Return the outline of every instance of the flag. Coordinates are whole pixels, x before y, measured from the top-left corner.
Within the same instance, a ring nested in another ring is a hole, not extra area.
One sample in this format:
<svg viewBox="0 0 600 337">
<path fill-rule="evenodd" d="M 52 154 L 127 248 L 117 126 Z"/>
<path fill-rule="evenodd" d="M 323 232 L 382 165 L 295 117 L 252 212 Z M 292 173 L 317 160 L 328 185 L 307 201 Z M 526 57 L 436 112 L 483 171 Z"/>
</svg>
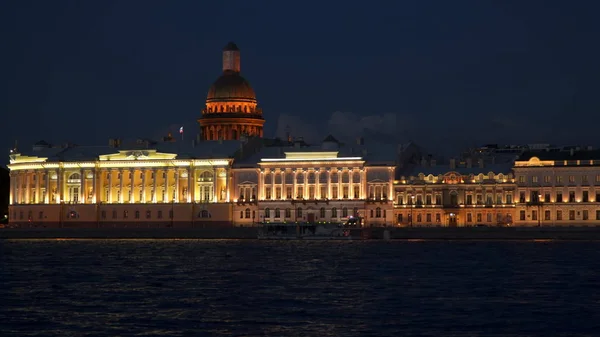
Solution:
<svg viewBox="0 0 600 337">
<path fill-rule="evenodd" d="M 183 134 L 183 126 L 181 126 L 179 130 L 179 133 L 182 134 Z"/>
</svg>

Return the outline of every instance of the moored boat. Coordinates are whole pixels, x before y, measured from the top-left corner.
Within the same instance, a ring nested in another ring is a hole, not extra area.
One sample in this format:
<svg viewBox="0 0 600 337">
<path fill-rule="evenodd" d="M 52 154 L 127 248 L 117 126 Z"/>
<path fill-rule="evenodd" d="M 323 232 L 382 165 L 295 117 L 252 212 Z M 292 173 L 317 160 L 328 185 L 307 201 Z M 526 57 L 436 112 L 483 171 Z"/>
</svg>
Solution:
<svg viewBox="0 0 600 337">
<path fill-rule="evenodd" d="M 354 218 L 344 223 L 286 223 L 282 222 L 272 223 L 263 223 L 259 228 L 258 239 L 265 240 L 345 240 L 362 239 L 361 233 L 362 231 L 361 222 Z"/>
</svg>

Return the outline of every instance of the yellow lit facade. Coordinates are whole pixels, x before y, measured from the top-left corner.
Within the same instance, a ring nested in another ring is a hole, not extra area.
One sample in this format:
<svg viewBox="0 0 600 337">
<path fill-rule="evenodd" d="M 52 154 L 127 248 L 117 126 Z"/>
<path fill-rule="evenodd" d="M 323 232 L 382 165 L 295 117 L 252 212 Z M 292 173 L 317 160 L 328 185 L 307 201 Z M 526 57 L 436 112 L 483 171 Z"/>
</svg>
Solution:
<svg viewBox="0 0 600 337">
<path fill-rule="evenodd" d="M 121 150 L 114 154 L 100 155 L 96 161 L 72 162 L 49 162 L 43 157 L 12 155 L 9 166 L 11 183 L 9 211 L 11 222 L 30 223 L 41 226 L 67 226 L 71 223 L 88 226 L 101 226 L 105 223 L 111 226 L 145 223 L 143 225 L 172 226 L 182 222 L 225 223 L 230 221 L 229 187 L 227 178 L 230 174 L 232 159 L 221 159 L 201 160 L 197 159 L 179 160 L 175 154 L 161 153 L 154 150 L 130 151 Z"/>
<path fill-rule="evenodd" d="M 565 151 L 561 153 L 543 153 L 527 155 L 515 162 L 514 172 L 518 186 L 517 195 L 516 221 L 521 224 L 529 226 L 561 226 L 576 225 L 595 226 L 600 225 L 600 153 L 596 151 L 570 152 Z"/>
<path fill-rule="evenodd" d="M 453 167 L 443 166 L 423 167 L 419 168 L 412 174 L 400 177 L 395 183 L 395 207 L 396 225 L 406 227 L 437 227 L 492 226 L 503 226 L 514 225 L 515 205 L 514 198 L 516 187 L 513 175 L 509 167 L 494 171 L 494 168 L 472 167 L 457 166 Z"/>
<path fill-rule="evenodd" d="M 369 166 L 362 157 L 353 157 L 340 156 L 337 151 L 296 151 L 286 152 L 283 158 L 263 158 L 253 167 L 234 168 L 234 213 L 233 222 L 239 225 L 250 225 L 257 222 L 335 222 L 345 221 L 350 217 L 362 217 L 366 225 L 378 225 L 391 224 L 393 220 L 393 204 L 392 195 L 395 170 L 394 166 Z"/>
</svg>

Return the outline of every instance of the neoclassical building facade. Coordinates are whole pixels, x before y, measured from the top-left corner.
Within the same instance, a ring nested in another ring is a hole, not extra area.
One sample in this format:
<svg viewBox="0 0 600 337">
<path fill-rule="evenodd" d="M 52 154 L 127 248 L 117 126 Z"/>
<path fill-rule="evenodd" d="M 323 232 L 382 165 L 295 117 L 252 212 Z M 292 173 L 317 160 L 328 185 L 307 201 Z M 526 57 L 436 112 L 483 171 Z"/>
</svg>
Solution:
<svg viewBox="0 0 600 337">
<path fill-rule="evenodd" d="M 523 153 L 513 166 L 517 184 L 516 215 L 516 221 L 520 224 L 530 226 L 555 226 L 582 225 L 593 226 L 600 225 L 600 151 L 596 150 L 577 151 L 571 150 L 569 151 L 555 151 L 549 152 L 543 151 Z"/>
<path fill-rule="evenodd" d="M 234 164 L 234 178 L 235 191 L 233 191 L 234 213 L 233 222 L 238 225 L 249 225 L 261 222 L 343 222 L 352 217 L 361 217 L 364 225 L 391 225 L 393 221 L 393 202 L 392 197 L 395 168 L 392 160 L 386 165 L 370 165 L 364 157 L 343 155 L 336 147 L 327 147 L 323 149 L 303 149 L 293 148 L 283 149 L 282 153 L 275 155 L 262 157 L 255 163 Z"/>
<path fill-rule="evenodd" d="M 232 158 L 226 155 L 219 159 L 186 158 L 175 153 L 160 152 L 156 149 L 139 149 L 68 147 L 64 148 L 49 148 L 35 151 L 30 155 L 15 153 L 11 155 L 9 167 L 11 184 L 9 214 L 11 222 L 46 227 L 63 227 L 168 226 L 188 226 L 196 221 L 212 224 L 229 223 L 231 210 L 229 195 Z M 86 156 L 84 160 L 76 160 Z"/>
<path fill-rule="evenodd" d="M 405 227 L 423 227 L 504 226 L 515 224 L 514 219 L 515 206 L 514 199 L 516 187 L 511 165 L 494 165 L 490 167 L 485 167 L 482 162 L 473 165 L 471 161 L 459 162 L 453 159 L 450 164 L 442 165 L 431 163 L 413 168 L 402 174 L 396 182 L 394 187 L 395 197 L 395 216 L 397 225 Z"/>
</svg>

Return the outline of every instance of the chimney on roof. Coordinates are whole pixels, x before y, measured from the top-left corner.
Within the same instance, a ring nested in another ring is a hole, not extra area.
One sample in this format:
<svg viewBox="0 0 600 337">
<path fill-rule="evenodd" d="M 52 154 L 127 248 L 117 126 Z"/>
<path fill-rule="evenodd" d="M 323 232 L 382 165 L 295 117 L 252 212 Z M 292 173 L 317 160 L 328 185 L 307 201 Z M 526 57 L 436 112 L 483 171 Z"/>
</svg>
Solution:
<svg viewBox="0 0 600 337">
<path fill-rule="evenodd" d="M 456 169 L 456 160 L 455 158 L 451 158 L 449 161 L 449 168 L 452 169 Z"/>
</svg>

